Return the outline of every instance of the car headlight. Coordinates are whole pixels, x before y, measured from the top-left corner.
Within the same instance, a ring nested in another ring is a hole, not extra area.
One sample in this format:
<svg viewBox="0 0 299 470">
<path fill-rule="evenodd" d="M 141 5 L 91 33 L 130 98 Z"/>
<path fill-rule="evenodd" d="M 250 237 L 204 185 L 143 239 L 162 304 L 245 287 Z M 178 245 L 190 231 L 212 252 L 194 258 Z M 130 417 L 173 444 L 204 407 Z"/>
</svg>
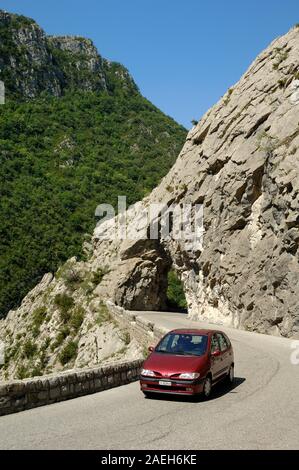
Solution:
<svg viewBox="0 0 299 470">
<path fill-rule="evenodd" d="M 199 376 L 200 378 L 200 373 L 196 372 L 192 372 L 194 373 L 181 373 L 179 376 L 180 379 L 184 379 L 193 380 L 198 378 Z"/>
<path fill-rule="evenodd" d="M 146 369 L 142 369 L 141 371 L 141 375 L 146 376 L 155 376 L 155 375 L 154 371 Z"/>
</svg>

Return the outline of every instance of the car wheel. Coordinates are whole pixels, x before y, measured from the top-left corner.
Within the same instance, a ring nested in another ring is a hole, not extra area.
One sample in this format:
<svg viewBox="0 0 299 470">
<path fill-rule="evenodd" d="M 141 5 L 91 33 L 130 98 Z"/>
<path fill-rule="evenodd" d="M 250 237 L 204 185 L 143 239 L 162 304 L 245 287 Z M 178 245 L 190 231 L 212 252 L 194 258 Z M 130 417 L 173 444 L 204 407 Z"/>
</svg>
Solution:
<svg viewBox="0 0 299 470">
<path fill-rule="evenodd" d="M 233 384 L 234 380 L 234 365 L 232 364 L 229 369 L 229 371 L 227 375 L 227 381 L 229 384 Z"/>
<path fill-rule="evenodd" d="M 210 397 L 212 389 L 212 381 L 210 376 L 208 376 L 207 378 L 206 376 L 203 386 L 203 395 L 205 399 L 208 399 Z"/>
<path fill-rule="evenodd" d="M 143 390 L 143 393 L 146 399 L 147 398 L 151 398 L 152 396 L 153 395 L 149 392 L 144 392 Z"/>
</svg>

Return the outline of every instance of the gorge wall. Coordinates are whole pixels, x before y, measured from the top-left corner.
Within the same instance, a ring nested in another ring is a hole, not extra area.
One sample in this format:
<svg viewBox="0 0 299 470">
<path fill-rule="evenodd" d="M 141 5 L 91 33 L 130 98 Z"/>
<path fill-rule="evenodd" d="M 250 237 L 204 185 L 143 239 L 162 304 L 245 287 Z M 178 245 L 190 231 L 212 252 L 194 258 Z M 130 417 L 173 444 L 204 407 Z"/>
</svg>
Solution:
<svg viewBox="0 0 299 470">
<path fill-rule="evenodd" d="M 209 110 L 189 133 L 185 144 L 174 166 L 152 194 L 127 212 L 131 228 L 136 227 L 141 239 L 148 228 L 140 223 L 140 213 L 152 204 L 162 203 L 168 206 L 174 203 L 203 204 L 204 233 L 202 250 L 189 250 L 185 242 L 172 236 L 160 240 L 104 241 L 98 234 L 113 229 L 113 220 L 96 229 L 93 237 L 94 249 L 90 264 L 107 264 L 112 269 L 99 288 L 100 294 L 130 309 L 159 309 L 163 296 L 163 279 L 169 263 L 175 267 L 184 283 L 190 317 L 212 321 L 250 330 L 291 337 L 299 337 L 299 266 L 298 262 L 299 222 L 299 27 L 294 27 L 288 34 L 276 40 L 257 58 L 235 86 L 229 89 L 223 98 Z"/>
</svg>

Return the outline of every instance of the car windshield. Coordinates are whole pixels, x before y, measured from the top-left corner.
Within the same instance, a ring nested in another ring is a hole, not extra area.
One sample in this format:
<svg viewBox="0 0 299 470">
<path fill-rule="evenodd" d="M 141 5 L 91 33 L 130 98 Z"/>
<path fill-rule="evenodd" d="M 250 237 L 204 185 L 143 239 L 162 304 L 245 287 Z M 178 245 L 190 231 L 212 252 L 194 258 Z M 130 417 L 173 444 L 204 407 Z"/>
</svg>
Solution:
<svg viewBox="0 0 299 470">
<path fill-rule="evenodd" d="M 207 349 L 208 335 L 172 333 L 168 333 L 160 342 L 154 352 L 171 354 L 188 355 L 200 356 L 204 355 Z"/>
</svg>

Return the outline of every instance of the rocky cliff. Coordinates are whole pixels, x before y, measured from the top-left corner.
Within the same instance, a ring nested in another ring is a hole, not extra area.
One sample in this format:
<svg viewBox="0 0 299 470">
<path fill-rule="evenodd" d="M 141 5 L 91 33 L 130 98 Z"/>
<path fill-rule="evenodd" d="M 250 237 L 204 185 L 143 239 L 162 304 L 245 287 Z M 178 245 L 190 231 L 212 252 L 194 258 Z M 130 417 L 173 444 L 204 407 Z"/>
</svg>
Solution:
<svg viewBox="0 0 299 470">
<path fill-rule="evenodd" d="M 108 299 L 129 309 L 159 310 L 165 306 L 166 277 L 170 268 L 174 267 L 184 283 L 190 317 L 260 332 L 299 338 L 299 250 L 299 183 L 299 28 L 295 27 L 286 35 L 276 40 L 260 54 L 240 80 L 216 105 L 209 110 L 189 133 L 185 144 L 174 166 L 156 189 L 147 197 L 130 208 L 126 214 L 130 233 L 135 229 L 135 236 L 122 241 L 112 238 L 115 224 L 123 216 L 107 221 L 95 229 L 92 246 L 85 245 L 88 261 L 79 263 L 73 260 L 63 268 L 63 274 L 49 276 L 26 297 L 18 310 L 10 312 L 7 318 L 0 323 L 0 336 L 9 340 L 12 355 L 17 347 L 23 344 L 29 325 L 34 322 L 39 308 L 49 309 L 50 314 L 43 316 L 38 327 L 47 340 L 49 324 L 52 332 L 63 319 L 64 302 L 56 295 L 62 292 L 69 296 L 72 289 L 74 302 L 83 302 L 93 325 L 94 306 Z M 178 239 L 173 231 L 166 237 L 161 236 L 161 214 L 154 218 L 159 236 L 154 240 L 146 239 L 152 221 L 141 216 L 152 204 L 161 204 L 165 207 L 183 203 L 203 205 L 203 247 L 191 249 L 186 240 Z M 7 365 L 8 373 L 12 375 L 15 365 Z M 49 352 L 51 337 L 44 349 Z"/>
<path fill-rule="evenodd" d="M 53 96 L 60 96 L 67 90 L 74 88 L 90 91 L 108 90 L 111 86 L 109 72 L 112 66 L 109 62 L 101 57 L 91 40 L 82 37 L 72 36 L 63 36 L 59 37 L 47 36 L 37 23 L 32 19 L 0 10 L 0 79 L 5 83 L 7 95 L 27 98 L 35 98 L 43 92 Z M 137 90 L 136 85 L 126 69 L 118 64 L 113 64 L 121 69 L 123 86 Z"/>
<path fill-rule="evenodd" d="M 276 40 L 257 58 L 235 86 L 229 89 L 223 98 L 209 110 L 189 133 L 185 144 L 173 168 L 149 197 L 136 205 L 127 215 L 131 228 L 135 226 L 140 234 L 140 240 L 108 241 L 99 238 L 104 226 L 96 229 L 93 240 L 95 248 L 90 265 L 109 264 L 111 271 L 99 288 L 99 293 L 128 308 L 137 309 L 158 309 L 163 307 L 165 295 L 165 277 L 170 265 L 174 266 L 184 282 L 190 317 L 212 321 L 250 330 L 291 337 L 299 337 L 299 251 L 299 219 L 298 215 L 299 199 L 299 28 L 295 27 L 286 35 Z M 176 203 L 203 204 L 204 235 L 202 250 L 190 250 L 186 243 L 173 236 L 156 240 L 142 240 L 148 226 L 139 225 L 138 217 L 149 205 L 162 202 L 166 206 Z M 114 222 L 107 222 L 104 228 L 109 233 Z"/>
</svg>

